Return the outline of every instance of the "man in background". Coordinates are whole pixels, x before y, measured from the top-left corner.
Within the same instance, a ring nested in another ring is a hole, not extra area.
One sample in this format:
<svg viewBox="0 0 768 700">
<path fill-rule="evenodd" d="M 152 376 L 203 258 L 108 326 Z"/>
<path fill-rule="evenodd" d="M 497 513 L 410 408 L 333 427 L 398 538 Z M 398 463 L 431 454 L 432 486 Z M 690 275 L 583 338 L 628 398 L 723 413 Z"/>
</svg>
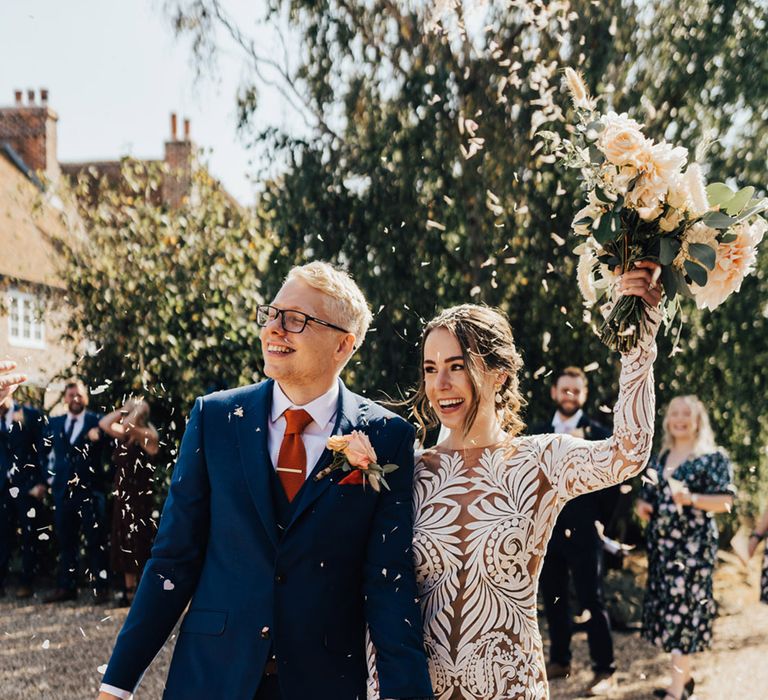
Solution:
<svg viewBox="0 0 768 700">
<path fill-rule="evenodd" d="M 74 379 L 66 383 L 64 400 L 69 412 L 49 420 L 48 437 L 54 455 L 52 489 L 55 509 L 54 522 L 59 551 L 59 564 L 56 589 L 43 600 L 47 603 L 56 603 L 77 598 L 78 556 L 81 534 L 85 541 L 88 564 L 88 579 L 96 602 L 106 602 L 108 577 L 106 544 L 104 447 L 105 441 L 98 426 L 101 416 L 88 410 L 89 398 L 87 389 L 82 381 Z"/>
<path fill-rule="evenodd" d="M 33 595 L 34 576 L 37 563 L 37 536 L 36 527 L 42 520 L 42 500 L 47 491 L 45 467 L 44 432 L 43 418 L 40 412 L 15 402 L 8 391 L 0 401 L 0 596 L 4 595 L 4 584 L 15 543 L 17 530 L 20 531 L 21 556 L 22 566 L 20 587 L 16 591 L 17 598 L 25 599 Z"/>
<path fill-rule="evenodd" d="M 602 539 L 595 521 L 607 522 L 614 507 L 619 486 L 580 496 L 568 502 L 559 515 L 544 561 L 540 577 L 540 589 L 544 602 L 550 637 L 550 660 L 547 666 L 547 675 L 550 679 L 567 677 L 571 670 L 572 615 L 569 604 L 570 584 L 572 579 L 579 607 L 589 616 L 586 627 L 594 674 L 587 691 L 590 695 L 604 695 L 615 687 L 613 647 L 609 617 L 605 607 L 603 595 L 603 562 Z M 556 408 L 550 423 L 532 426 L 531 434 L 553 433 L 568 434 L 588 440 L 601 440 L 610 437 L 611 429 L 586 415 L 583 408 L 589 395 L 587 377 L 581 368 L 571 366 L 563 369 L 554 379 L 550 394 Z"/>
</svg>

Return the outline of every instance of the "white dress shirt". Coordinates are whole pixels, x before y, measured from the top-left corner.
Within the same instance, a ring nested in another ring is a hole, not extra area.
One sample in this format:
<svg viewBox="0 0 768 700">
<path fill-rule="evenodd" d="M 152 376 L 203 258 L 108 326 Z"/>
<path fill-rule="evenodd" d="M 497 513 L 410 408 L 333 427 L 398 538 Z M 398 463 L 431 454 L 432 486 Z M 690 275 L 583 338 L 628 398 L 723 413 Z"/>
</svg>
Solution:
<svg viewBox="0 0 768 700">
<path fill-rule="evenodd" d="M 567 434 L 571 433 L 578 428 L 578 424 L 583 415 L 583 410 L 579 409 L 574 415 L 566 419 L 563 419 L 558 411 L 556 411 L 552 420 L 552 424 L 554 432 L 560 434 Z"/>
<path fill-rule="evenodd" d="M 304 478 L 307 479 L 325 450 L 327 440 L 333 432 L 339 397 L 339 384 L 335 382 L 330 390 L 305 405 L 294 404 L 283 391 L 276 381 L 273 385 L 272 403 L 268 431 L 268 449 L 272 465 L 276 469 L 280 449 L 286 428 L 285 411 L 291 409 L 304 409 L 313 419 L 301 434 L 307 457 L 307 471 Z"/>
<path fill-rule="evenodd" d="M 304 409 L 313 419 L 301 435 L 305 447 L 308 468 L 305 477 L 306 479 L 325 450 L 327 440 L 333 432 L 338 405 L 339 393 L 339 384 L 335 382 L 330 390 L 305 405 L 294 404 L 275 381 L 273 386 L 272 405 L 268 425 L 268 449 L 272 465 L 276 467 L 280 450 L 286 427 L 285 411 L 291 409 Z M 101 683 L 100 690 L 111 694 L 123 700 L 129 700 L 133 697 L 132 693 L 107 684 Z M 77 425 L 74 430 L 79 432 Z"/>
<path fill-rule="evenodd" d="M 85 410 L 76 415 L 68 412 L 64 429 L 65 436 L 68 431 L 72 421 L 75 421 L 75 423 L 70 440 L 70 444 L 72 444 L 76 441 L 84 426 Z"/>
</svg>

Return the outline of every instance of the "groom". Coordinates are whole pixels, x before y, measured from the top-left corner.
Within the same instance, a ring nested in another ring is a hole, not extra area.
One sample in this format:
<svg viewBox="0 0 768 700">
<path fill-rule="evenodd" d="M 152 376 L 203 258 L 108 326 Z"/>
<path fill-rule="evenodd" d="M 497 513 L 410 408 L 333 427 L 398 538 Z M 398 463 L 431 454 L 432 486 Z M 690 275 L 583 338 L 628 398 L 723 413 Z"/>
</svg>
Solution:
<svg viewBox="0 0 768 700">
<path fill-rule="evenodd" d="M 431 698 L 411 553 L 412 521 L 413 430 L 404 420 L 346 389 L 338 376 L 365 336 L 372 317 L 361 291 L 349 276 L 325 263 L 315 262 L 292 269 L 272 304 L 257 309 L 267 381 L 197 399 L 188 422 L 152 554 L 103 679 L 100 698 L 129 698 L 185 610 L 165 689 L 164 698 L 248 700 L 364 700 L 366 693 L 365 625 L 377 649 L 378 677 L 382 698 Z M 331 434 L 347 434 L 356 428 L 368 434 L 381 464 L 394 463 L 400 467 L 386 478 L 392 491 L 376 492 L 359 484 L 340 484 L 340 471 L 318 480 L 313 477 L 331 462 L 325 443 Z"/>
</svg>

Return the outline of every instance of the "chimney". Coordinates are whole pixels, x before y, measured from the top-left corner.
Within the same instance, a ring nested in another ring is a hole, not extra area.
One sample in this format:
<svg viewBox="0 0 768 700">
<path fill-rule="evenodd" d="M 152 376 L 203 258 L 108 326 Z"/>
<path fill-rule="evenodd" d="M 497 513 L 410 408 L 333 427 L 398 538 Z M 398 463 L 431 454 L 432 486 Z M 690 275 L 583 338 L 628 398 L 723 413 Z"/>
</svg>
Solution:
<svg viewBox="0 0 768 700">
<path fill-rule="evenodd" d="M 163 184 L 162 195 L 164 204 L 172 208 L 177 208 L 190 196 L 192 188 L 192 168 L 194 151 L 190 136 L 190 119 L 183 120 L 184 139 L 179 141 L 177 133 L 178 122 L 176 113 L 171 113 L 171 140 L 165 143 L 165 162 L 167 169 Z"/>
<path fill-rule="evenodd" d="M 41 104 L 35 104 L 35 90 L 27 90 L 27 105 L 22 102 L 22 90 L 14 91 L 14 105 L 9 107 L 0 107 L 0 143 L 7 143 L 31 170 L 42 173 L 49 180 L 56 180 L 61 172 L 57 158 L 57 128 L 58 114 L 47 105 L 49 90 L 41 89 Z"/>
</svg>

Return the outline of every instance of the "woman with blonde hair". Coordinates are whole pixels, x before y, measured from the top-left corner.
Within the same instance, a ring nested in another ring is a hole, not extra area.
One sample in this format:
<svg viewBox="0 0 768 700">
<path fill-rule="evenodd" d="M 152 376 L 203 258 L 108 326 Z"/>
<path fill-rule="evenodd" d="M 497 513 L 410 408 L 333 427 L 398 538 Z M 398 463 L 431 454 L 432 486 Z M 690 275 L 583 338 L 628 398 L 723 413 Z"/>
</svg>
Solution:
<svg viewBox="0 0 768 700">
<path fill-rule="evenodd" d="M 671 700 L 687 698 L 694 690 L 690 655 L 710 647 L 716 607 L 713 595 L 712 579 L 717 550 L 718 532 L 713 514 L 729 511 L 733 503 L 732 468 L 727 456 L 717 448 L 705 406 L 696 396 L 677 396 L 669 402 L 663 423 L 663 438 L 659 456 L 651 461 L 636 509 L 638 516 L 647 523 L 648 577 L 643 613 L 643 637 L 672 654 L 670 687 L 656 690 L 656 696 Z"/>
<path fill-rule="evenodd" d="M 522 365 L 508 320 L 500 311 L 470 303 L 445 310 L 425 326 L 421 346 L 421 378 L 414 400 L 414 412 L 424 431 L 440 423 L 451 431 L 444 440 L 421 457 L 414 476 L 414 558 L 432 683 L 437 700 L 541 700 L 550 697 L 536 611 L 537 583 L 543 557 L 559 511 L 570 498 L 619 483 L 641 471 L 650 453 L 653 431 L 654 394 L 652 365 L 656 354 L 655 338 L 660 295 L 652 279 L 653 264 L 643 263 L 620 278 L 621 293 L 643 297 L 647 304 L 647 320 L 639 345 L 623 357 L 614 438 L 590 442 L 565 434 L 522 436 L 521 397 L 517 376 Z"/>
</svg>

